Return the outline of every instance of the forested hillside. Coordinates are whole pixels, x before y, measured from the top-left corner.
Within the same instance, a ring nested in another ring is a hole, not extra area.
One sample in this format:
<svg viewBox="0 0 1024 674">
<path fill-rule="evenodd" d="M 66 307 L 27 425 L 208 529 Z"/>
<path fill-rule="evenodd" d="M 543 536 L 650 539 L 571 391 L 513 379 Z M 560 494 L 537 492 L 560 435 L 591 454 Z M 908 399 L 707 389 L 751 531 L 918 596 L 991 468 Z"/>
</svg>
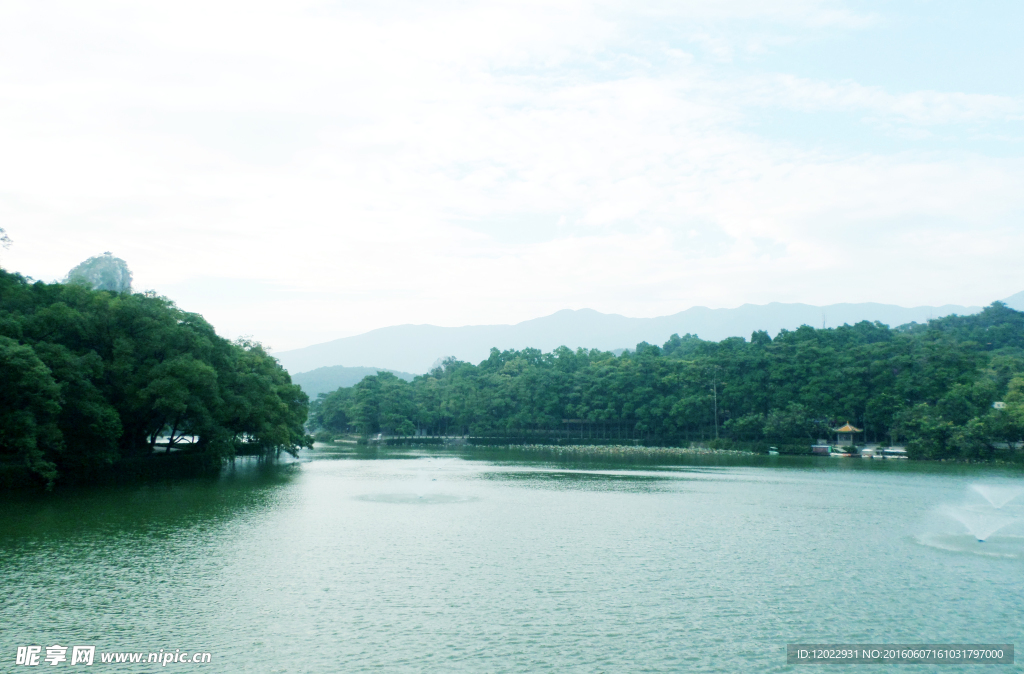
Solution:
<svg viewBox="0 0 1024 674">
<path fill-rule="evenodd" d="M 201 316 L 184 312 L 166 299 L 154 295 L 98 291 L 79 284 L 30 283 L 21 276 L 0 270 L 0 479 L 0 483 L 72 481 L 118 462 L 174 451 L 196 455 L 211 466 L 238 452 L 269 454 L 294 452 L 308 441 L 303 427 L 308 411 L 308 398 L 258 343 L 230 342 L 220 337 Z"/>
<path fill-rule="evenodd" d="M 409 383 L 385 372 L 321 397 L 312 404 L 311 424 L 332 433 L 449 435 L 460 434 L 537 440 L 568 432 L 588 440 L 630 438 L 650 443 L 677 444 L 714 439 L 807 447 L 818 438 L 833 437 L 832 429 L 847 422 L 866 430 L 859 440 L 906 443 L 913 457 L 984 459 L 1012 452 L 1024 438 L 1024 314 L 997 302 L 975 316 L 953 316 L 894 329 L 876 322 L 828 329 L 801 328 L 771 337 L 765 332 L 716 342 L 675 335 L 661 347 L 643 343 L 619 357 L 609 352 L 561 349 L 546 354 L 534 349 L 497 351 L 478 365 L 452 360 Z M 1004 409 L 993 409 L 995 401 L 1006 402 Z"/>
</svg>

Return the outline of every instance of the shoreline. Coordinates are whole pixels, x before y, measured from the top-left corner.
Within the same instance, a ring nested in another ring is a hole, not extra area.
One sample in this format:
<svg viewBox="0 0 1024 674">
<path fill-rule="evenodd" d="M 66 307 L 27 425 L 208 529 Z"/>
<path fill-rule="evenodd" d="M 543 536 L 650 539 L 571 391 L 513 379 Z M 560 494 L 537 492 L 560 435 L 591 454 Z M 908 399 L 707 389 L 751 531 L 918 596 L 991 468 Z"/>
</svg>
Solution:
<svg viewBox="0 0 1024 674">
<path fill-rule="evenodd" d="M 594 454 L 606 456 L 688 456 L 711 455 L 752 456 L 769 456 L 758 452 L 744 450 L 701 447 L 674 447 L 631 445 L 549 445 L 527 444 L 510 444 L 508 445 L 467 445 L 476 449 L 508 449 L 526 452 L 539 452 L 570 455 L 575 454 Z"/>
<path fill-rule="evenodd" d="M 413 438 L 402 442 L 392 442 L 360 444 L 350 440 L 318 443 L 319 448 L 334 448 L 357 452 L 366 451 L 370 452 L 409 449 L 460 451 L 483 454 L 490 452 L 513 452 L 526 456 L 553 458 L 591 459 L 654 462 L 661 460 L 681 460 L 689 458 L 704 457 L 778 459 L 828 459 L 830 463 L 837 465 L 862 464 L 954 465 L 1022 469 L 1024 463 L 1003 458 L 986 460 L 955 458 L 931 459 L 893 459 L 879 460 L 858 456 L 840 457 L 848 461 L 834 461 L 837 457 L 824 457 L 806 453 L 784 452 L 774 454 L 748 449 L 731 449 L 700 446 L 681 447 L 630 445 L 609 445 L 589 444 L 579 445 L 530 443 L 526 444 L 476 444 L 469 441 L 437 443 L 433 442 L 416 442 Z"/>
</svg>

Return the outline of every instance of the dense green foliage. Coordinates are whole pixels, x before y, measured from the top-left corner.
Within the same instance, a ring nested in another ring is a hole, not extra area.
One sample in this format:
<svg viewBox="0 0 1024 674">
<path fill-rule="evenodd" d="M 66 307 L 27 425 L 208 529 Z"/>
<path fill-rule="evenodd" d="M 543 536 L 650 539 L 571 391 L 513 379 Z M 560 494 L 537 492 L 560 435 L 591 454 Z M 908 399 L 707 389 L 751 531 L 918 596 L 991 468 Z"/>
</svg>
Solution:
<svg viewBox="0 0 1024 674">
<path fill-rule="evenodd" d="M 304 430 L 309 399 L 259 344 L 243 341 L 232 343 L 216 335 L 212 327 L 199 316 L 181 311 L 170 300 L 152 295 L 97 291 L 78 284 L 30 283 L 20 276 L 0 271 L 0 466 L 26 466 L 37 479 L 49 484 L 132 457 L 152 456 L 155 450 L 197 453 L 217 463 L 239 451 L 265 455 L 292 452 L 309 442 Z"/>
<path fill-rule="evenodd" d="M 311 425 L 326 432 L 397 435 L 448 434 L 540 439 L 569 431 L 585 439 L 633 438 L 647 442 L 675 444 L 719 438 L 763 444 L 810 445 L 815 439 L 832 437 L 833 429 L 849 421 L 866 431 L 858 440 L 908 443 L 908 451 L 917 458 L 990 458 L 998 450 L 1015 450 L 1024 439 L 1024 315 L 997 302 L 976 316 L 950 317 L 896 329 L 868 322 L 831 329 L 802 328 L 781 332 L 774 340 L 765 332 L 755 332 L 750 339 L 732 338 L 715 343 L 676 334 L 660 348 L 644 343 L 618 357 L 609 352 L 562 349 L 547 354 L 533 349 L 493 352 L 479 366 L 452 360 L 409 383 L 385 372 L 369 378 L 320 398 L 312 404 Z M 992 409 L 994 401 L 1006 401 L 1006 409 Z"/>
</svg>

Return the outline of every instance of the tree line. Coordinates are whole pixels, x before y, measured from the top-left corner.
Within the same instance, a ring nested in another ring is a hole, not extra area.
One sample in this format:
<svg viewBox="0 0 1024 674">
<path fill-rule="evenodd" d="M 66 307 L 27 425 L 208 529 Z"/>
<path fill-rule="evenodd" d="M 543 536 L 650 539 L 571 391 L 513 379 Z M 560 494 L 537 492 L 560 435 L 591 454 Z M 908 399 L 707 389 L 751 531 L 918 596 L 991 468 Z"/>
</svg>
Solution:
<svg viewBox="0 0 1024 674">
<path fill-rule="evenodd" d="M 196 455 L 212 466 L 240 452 L 275 456 L 311 444 L 304 427 L 308 414 L 308 398 L 258 343 L 243 340 L 232 342 L 220 337 L 201 316 L 183 311 L 170 301 L 154 294 L 101 291 L 79 284 L 31 282 L 22 276 L 0 270 L 0 470 L 8 483 L 22 481 L 51 485 L 128 460 L 172 452 Z"/>
<path fill-rule="evenodd" d="M 492 351 L 487 359 L 476 365 L 451 359 L 410 383 L 383 372 L 320 397 L 311 404 L 310 427 L 328 436 L 341 433 L 402 436 L 462 435 L 542 441 L 546 438 L 578 437 L 590 441 L 630 438 L 650 444 L 672 445 L 696 442 L 745 443 L 754 447 L 780 446 L 807 452 L 813 441 L 834 438 L 833 429 L 848 422 L 864 430 L 857 440 L 906 444 L 912 458 L 990 459 L 1002 453 L 1012 456 L 1024 439 L 1024 314 L 997 302 L 975 315 L 950 317 L 894 328 L 871 321 L 822 330 L 806 326 L 771 337 L 765 332 L 714 342 L 674 334 L 662 347 L 644 343 L 622 354 L 562 347 L 547 354 L 535 349 Z"/>
</svg>

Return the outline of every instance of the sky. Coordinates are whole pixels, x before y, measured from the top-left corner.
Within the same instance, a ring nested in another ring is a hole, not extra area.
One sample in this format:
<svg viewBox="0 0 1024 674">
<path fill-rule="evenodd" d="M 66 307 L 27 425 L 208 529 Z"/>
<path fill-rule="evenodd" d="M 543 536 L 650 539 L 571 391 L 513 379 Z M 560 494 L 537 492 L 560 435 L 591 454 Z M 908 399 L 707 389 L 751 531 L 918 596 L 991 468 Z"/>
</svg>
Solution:
<svg viewBox="0 0 1024 674">
<path fill-rule="evenodd" d="M 726 307 L 773 302 L 984 305 L 1024 289 L 1024 41 L 1024 2 L 751 0 L 675 1 L 423 1 L 69 2 L 8 0 L 0 4 L 0 223 L 14 243 L 0 254 L 1 266 L 44 281 L 60 280 L 76 263 L 107 250 L 129 262 L 137 290 L 152 289 L 208 319 L 226 337 L 248 336 L 283 351 L 402 322 L 446 325 L 513 323 L 572 307 L 646 318 L 697 306 Z"/>
</svg>

